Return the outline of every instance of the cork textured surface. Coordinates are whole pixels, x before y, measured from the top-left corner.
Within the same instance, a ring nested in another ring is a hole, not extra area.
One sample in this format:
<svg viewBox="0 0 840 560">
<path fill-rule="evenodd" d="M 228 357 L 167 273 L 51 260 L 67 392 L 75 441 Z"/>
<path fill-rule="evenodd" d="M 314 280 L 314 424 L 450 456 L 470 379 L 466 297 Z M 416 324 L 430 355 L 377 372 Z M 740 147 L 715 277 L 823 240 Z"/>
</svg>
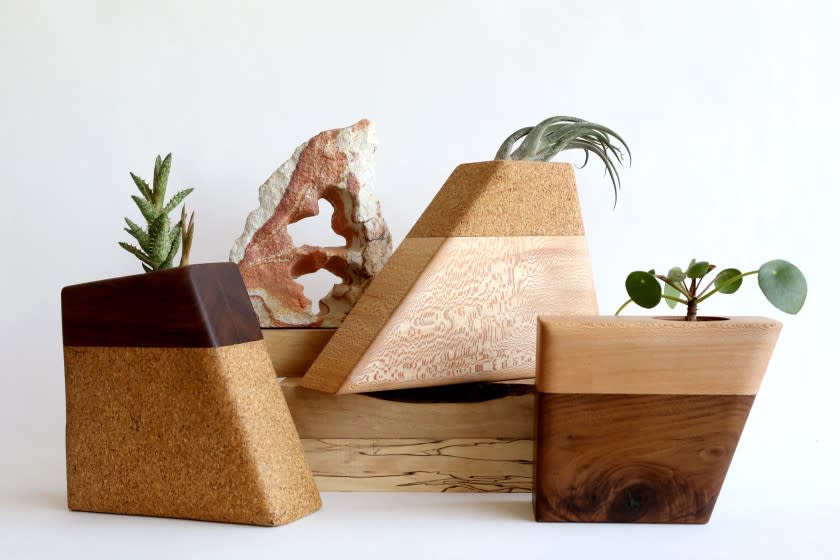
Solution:
<svg viewBox="0 0 840 560">
<path fill-rule="evenodd" d="M 584 232 L 573 166 L 567 163 L 553 163 L 522 161 L 490 161 L 458 165 L 408 234 L 407 238 L 446 237 L 523 236 L 583 236 Z"/>
<path fill-rule="evenodd" d="M 287 523 L 317 510 L 322 503 L 304 454 L 263 340 L 214 348 L 64 347 L 67 413 L 66 427 L 68 506 L 74 510 L 182 518 L 272 526 Z"/>
</svg>

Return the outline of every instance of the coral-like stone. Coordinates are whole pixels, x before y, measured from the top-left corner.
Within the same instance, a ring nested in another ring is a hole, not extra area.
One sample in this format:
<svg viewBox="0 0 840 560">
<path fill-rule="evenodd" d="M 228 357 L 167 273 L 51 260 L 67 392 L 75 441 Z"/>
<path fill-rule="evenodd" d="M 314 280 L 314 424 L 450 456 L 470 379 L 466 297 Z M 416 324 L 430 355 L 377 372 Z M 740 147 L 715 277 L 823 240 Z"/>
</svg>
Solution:
<svg viewBox="0 0 840 560">
<path fill-rule="evenodd" d="M 253 305 L 262 327 L 308 326 L 337 327 L 366 289 L 371 279 L 384 265 L 392 251 L 392 240 L 374 191 L 376 134 L 373 125 L 366 119 L 349 127 L 321 132 L 297 148 L 291 158 L 277 169 L 259 189 L 260 206 L 248 216 L 244 231 L 231 249 L 230 260 L 238 264 Z M 333 206 L 332 229 L 347 241 L 344 247 L 295 246 L 287 230 L 288 225 L 318 214 L 319 199 L 327 200 Z M 343 279 L 319 303 L 319 314 L 314 314 L 300 284 L 294 279 L 323 268 Z"/>
</svg>

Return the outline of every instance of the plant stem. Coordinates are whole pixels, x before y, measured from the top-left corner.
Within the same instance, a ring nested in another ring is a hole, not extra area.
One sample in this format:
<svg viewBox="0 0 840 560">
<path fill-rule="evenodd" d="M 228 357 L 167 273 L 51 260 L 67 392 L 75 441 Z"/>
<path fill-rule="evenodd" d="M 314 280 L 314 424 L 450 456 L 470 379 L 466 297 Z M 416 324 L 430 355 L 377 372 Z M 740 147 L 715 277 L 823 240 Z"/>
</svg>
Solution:
<svg viewBox="0 0 840 560">
<path fill-rule="evenodd" d="M 632 301 L 632 299 L 628 299 L 627 301 L 623 303 L 615 313 L 614 315 L 617 316 L 621 313 L 621 311 L 629 305 Z"/>
<path fill-rule="evenodd" d="M 696 303 L 700 303 L 713 295 L 717 292 L 722 288 L 738 280 L 750 275 L 757 274 L 758 270 L 747 272 L 733 277 L 728 280 L 710 292 L 704 295 L 698 299 Z"/>
<path fill-rule="evenodd" d="M 686 321 L 696 321 L 697 311 L 697 299 L 691 299 L 687 304 L 687 308 Z"/>
</svg>

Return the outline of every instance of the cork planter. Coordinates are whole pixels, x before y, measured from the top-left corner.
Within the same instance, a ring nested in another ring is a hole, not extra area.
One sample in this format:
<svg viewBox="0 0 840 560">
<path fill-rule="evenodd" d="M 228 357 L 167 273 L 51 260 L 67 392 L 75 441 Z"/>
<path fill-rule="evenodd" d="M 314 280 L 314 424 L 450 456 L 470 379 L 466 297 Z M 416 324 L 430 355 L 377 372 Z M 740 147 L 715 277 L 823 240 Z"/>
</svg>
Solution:
<svg viewBox="0 0 840 560">
<path fill-rule="evenodd" d="M 274 370 L 240 274 L 233 263 L 216 263 L 191 266 L 67 287 L 61 290 L 67 414 L 66 433 L 68 504 L 71 510 L 156 516 L 277 526 L 318 510 L 321 501 L 282 392 L 276 383 Z"/>
<path fill-rule="evenodd" d="M 741 317 L 693 322 L 645 317 L 540 317 L 538 338 L 535 452 L 534 509 L 536 521 L 679 523 L 707 523 L 781 329 L 781 323 L 761 317 Z"/>
<path fill-rule="evenodd" d="M 533 378 L 535 370 L 536 317 L 539 312 L 568 315 L 597 313 L 597 303 L 572 164 L 522 161 L 492 161 L 458 165 L 397 249 L 376 276 L 304 376 L 302 384 L 305 388 L 337 394 L 393 390 L 478 382 L 491 382 Z"/>
</svg>

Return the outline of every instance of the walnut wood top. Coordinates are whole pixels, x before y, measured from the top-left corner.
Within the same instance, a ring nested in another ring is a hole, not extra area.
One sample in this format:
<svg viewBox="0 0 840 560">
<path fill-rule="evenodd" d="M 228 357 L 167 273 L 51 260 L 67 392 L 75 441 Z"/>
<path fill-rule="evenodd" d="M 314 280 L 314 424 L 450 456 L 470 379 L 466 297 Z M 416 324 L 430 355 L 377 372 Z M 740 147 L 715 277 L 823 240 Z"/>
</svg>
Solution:
<svg viewBox="0 0 840 560">
<path fill-rule="evenodd" d="M 541 316 L 538 320 L 537 373 L 537 391 L 549 393 L 756 395 L 782 326 L 780 322 L 764 317 L 733 317 L 726 320 L 690 322 L 649 317 L 573 316 L 561 317 Z"/>
<path fill-rule="evenodd" d="M 65 287 L 61 292 L 64 346 L 135 347 L 216 347 L 261 340 L 262 334 L 237 266 L 228 262 L 195 265 Z"/>
</svg>

